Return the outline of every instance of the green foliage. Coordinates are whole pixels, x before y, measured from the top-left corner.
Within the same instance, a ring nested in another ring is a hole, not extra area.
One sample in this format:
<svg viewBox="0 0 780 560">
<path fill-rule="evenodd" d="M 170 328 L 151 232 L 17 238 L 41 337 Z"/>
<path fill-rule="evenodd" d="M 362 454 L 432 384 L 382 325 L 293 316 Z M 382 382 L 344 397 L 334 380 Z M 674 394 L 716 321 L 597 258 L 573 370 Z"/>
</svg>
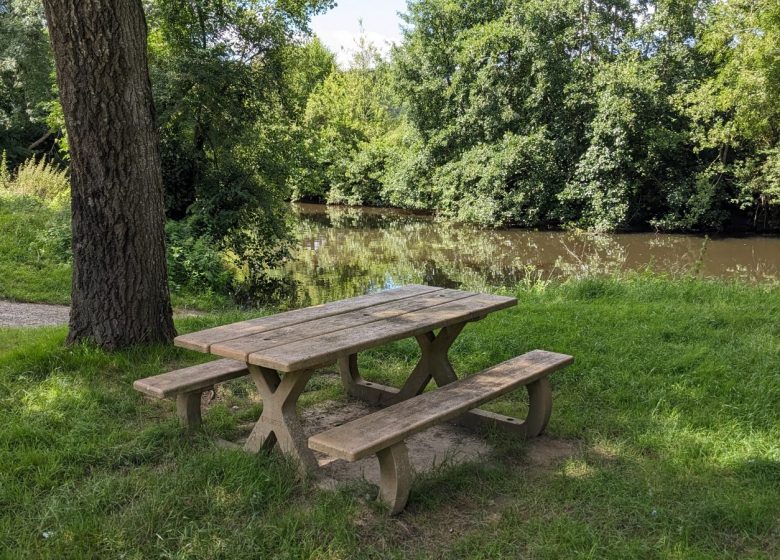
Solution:
<svg viewBox="0 0 780 560">
<path fill-rule="evenodd" d="M 708 165 L 700 174 L 700 180 L 706 180 L 723 193 L 719 196 L 746 213 L 752 227 L 768 229 L 777 226 L 777 208 L 780 204 L 777 168 L 777 152 L 780 147 L 780 102 L 780 6 L 772 0 L 735 0 L 713 4 L 702 32 L 698 50 L 718 69 L 706 77 L 682 99 L 681 103 L 694 123 L 693 134 L 697 149 Z"/>
<path fill-rule="evenodd" d="M 439 206 L 444 215 L 463 221 L 487 225 L 513 223 L 523 226 L 532 227 L 549 223 L 554 199 L 548 191 L 550 174 L 555 174 L 554 141 L 542 130 L 525 136 L 508 133 L 500 141 L 489 144 L 479 144 L 464 152 L 459 159 L 448 162 L 435 170 L 431 179 L 434 196 L 440 200 Z"/>
<path fill-rule="evenodd" d="M 49 148 L 51 142 L 46 142 L 49 129 L 47 122 L 48 115 L 56 101 L 53 61 L 40 0 L 0 0 L 0 99 L 0 152 L 6 151 L 10 161 L 14 166 L 38 150 Z"/>
<path fill-rule="evenodd" d="M 634 51 L 596 68 L 589 92 L 595 106 L 592 118 L 587 128 L 587 148 L 577 162 L 572 178 L 560 194 L 560 199 L 569 205 L 566 211 L 572 223 L 580 227 L 596 231 L 611 231 L 625 229 L 641 220 L 648 220 L 656 210 L 653 206 L 655 193 L 677 188 L 684 178 L 668 171 L 680 151 L 684 150 L 685 135 L 675 130 L 674 116 L 663 93 L 664 85 L 653 66 L 643 62 L 638 53 Z"/>
<path fill-rule="evenodd" d="M 9 189 L 11 181 L 11 177 L 10 170 L 8 165 L 7 154 L 4 149 L 0 154 L 0 191 Z"/>
<path fill-rule="evenodd" d="M 308 165 L 297 170 L 291 178 L 292 195 L 295 200 L 311 199 L 355 205 L 364 204 L 378 204 L 382 203 L 380 178 L 386 153 L 382 148 L 382 138 L 388 131 L 391 124 L 392 98 L 389 69 L 374 46 L 362 38 L 349 70 L 333 69 L 320 85 L 314 89 L 308 99 L 303 125 Z"/>
<path fill-rule="evenodd" d="M 166 225 L 166 239 L 169 281 L 172 292 L 177 293 L 184 291 L 195 293 L 208 293 L 225 294 L 229 292 L 235 278 L 227 266 L 225 258 L 209 241 L 207 237 L 196 235 L 190 219 L 180 221 L 169 221 Z"/>
<path fill-rule="evenodd" d="M 772 230 L 778 226 L 777 144 L 780 100 L 778 42 L 780 19 L 775 3 L 764 0 L 739 0 L 709 4 L 685 0 L 649 2 L 562 0 L 469 1 L 419 0 L 409 2 L 403 43 L 393 51 L 392 62 L 336 70 L 311 97 L 307 110 L 306 160 L 293 174 L 294 198 L 353 204 L 389 205 L 433 211 L 448 217 L 485 225 L 566 226 L 601 231 L 653 228 L 671 230 L 732 229 Z M 381 85 L 390 83 L 396 95 L 388 95 Z"/>
<path fill-rule="evenodd" d="M 565 31 L 570 18 L 564 6 L 483 2 L 457 4 L 433 1 L 411 3 L 407 22 L 410 26 L 404 45 L 396 54 L 394 61 L 400 95 L 408 104 L 408 117 L 420 135 L 428 161 L 412 166 L 424 173 L 407 179 L 416 184 L 432 182 L 431 208 L 453 217 L 490 225 L 513 223 L 528 226 L 544 225 L 553 222 L 552 210 L 562 177 L 557 156 L 567 149 L 563 88 L 572 70 L 566 50 L 569 37 Z"/>
<path fill-rule="evenodd" d="M 5 172 L 0 171 L 0 195 L 4 192 L 8 195 L 31 197 L 57 206 L 61 206 L 69 201 L 70 195 L 70 185 L 66 170 L 52 163 L 43 157 L 37 158 L 31 157 L 18 166 L 13 174 L 8 173 L 7 167 Z M 5 159 L 0 164 L 4 167 Z"/>
<path fill-rule="evenodd" d="M 148 8 L 150 69 L 161 130 L 161 149 L 168 216 L 176 220 L 188 219 L 190 224 L 180 226 L 181 249 L 194 250 L 198 264 L 225 251 L 250 269 L 244 280 L 254 282 L 283 257 L 290 234 L 286 218 L 287 180 L 301 157 L 299 123 L 309 93 L 331 68 L 332 58 L 318 43 L 300 44 L 298 38 L 307 28 L 308 18 L 330 4 L 327 0 L 288 2 L 257 0 L 250 2 L 201 0 L 182 6 L 179 1 L 155 0 Z M 221 272 L 206 267 L 193 284 L 220 292 L 227 286 Z M 172 256 L 178 272 L 188 275 L 195 263 L 184 264 L 184 253 Z M 219 270 L 225 258 L 213 259 Z"/>
<path fill-rule="evenodd" d="M 289 236 L 284 202 L 290 198 L 351 205 L 389 205 L 433 212 L 448 218 L 492 226 L 569 227 L 600 231 L 641 229 L 775 231 L 780 224 L 780 9 L 774 0 L 653 0 L 648 2 L 568 0 L 411 0 L 407 7 L 403 39 L 386 61 L 364 37 L 347 69 L 337 68 L 333 55 L 307 29 L 311 16 L 332 6 L 331 0 L 198 0 L 184 5 L 173 0 L 149 0 L 145 4 L 149 26 L 149 60 L 159 124 L 167 211 L 171 219 L 192 218 L 193 230 L 208 245 L 233 254 L 236 268 L 265 270 L 279 263 Z M 0 0 L 0 89 L 0 144 L 13 168 L 34 150 L 67 158 L 67 138 L 53 80 L 53 67 L 39 0 Z M 274 260 L 254 266 L 252 255 Z"/>
<path fill-rule="evenodd" d="M 56 303 L 69 303 L 71 278 L 70 253 L 70 217 L 69 208 L 52 205 L 35 198 L 11 196 L 0 196 L 0 298 L 24 301 Z"/>
</svg>

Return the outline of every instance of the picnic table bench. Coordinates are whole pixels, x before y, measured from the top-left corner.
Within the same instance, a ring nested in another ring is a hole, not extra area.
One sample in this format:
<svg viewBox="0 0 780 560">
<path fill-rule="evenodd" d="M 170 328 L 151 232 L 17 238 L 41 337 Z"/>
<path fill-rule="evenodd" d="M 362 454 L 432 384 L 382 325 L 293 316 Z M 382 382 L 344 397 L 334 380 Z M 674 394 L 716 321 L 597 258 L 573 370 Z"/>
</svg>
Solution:
<svg viewBox="0 0 780 560">
<path fill-rule="evenodd" d="M 200 424 L 201 393 L 224 381 L 250 374 L 262 398 L 263 410 L 243 448 L 251 453 L 277 445 L 283 452 L 296 457 L 304 470 L 313 471 L 318 467 L 312 449 L 352 462 L 376 453 L 380 464 L 380 496 L 395 514 L 404 507 L 410 491 L 410 468 L 404 441 L 412 435 L 441 422 L 454 420 L 467 425 L 502 429 L 521 437 L 533 437 L 544 431 L 551 412 L 552 400 L 548 374 L 574 361 L 570 356 L 537 349 L 459 381 L 448 358 L 448 351 L 467 322 L 483 319 L 489 313 L 516 305 L 516 298 L 418 285 L 408 286 L 180 335 L 174 342 L 177 346 L 216 355 L 223 359 L 135 381 L 134 388 L 156 398 L 176 397 L 178 416 L 185 427 L 195 430 Z M 306 438 L 296 408 L 296 402 L 317 368 L 337 362 L 343 384 L 349 395 L 387 408 Z M 413 336 L 420 346 L 421 357 L 401 388 L 389 387 L 361 378 L 356 357 L 360 351 Z M 529 392 L 529 409 L 525 421 L 481 410 L 476 407 L 523 385 Z M 423 393 L 432 379 L 440 388 Z"/>
</svg>

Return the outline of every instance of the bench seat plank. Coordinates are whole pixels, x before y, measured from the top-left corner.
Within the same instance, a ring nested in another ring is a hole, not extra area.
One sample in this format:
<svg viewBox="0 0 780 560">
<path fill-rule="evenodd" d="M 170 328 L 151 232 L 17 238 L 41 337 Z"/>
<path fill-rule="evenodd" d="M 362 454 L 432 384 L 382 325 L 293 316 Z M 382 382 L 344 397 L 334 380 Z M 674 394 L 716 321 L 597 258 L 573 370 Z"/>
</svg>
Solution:
<svg viewBox="0 0 780 560">
<path fill-rule="evenodd" d="M 320 335 L 360 326 L 414 312 L 432 308 L 447 303 L 474 296 L 475 293 L 451 289 L 442 289 L 386 303 L 326 317 L 294 325 L 226 341 L 211 345 L 211 352 L 224 357 L 246 362 L 249 355 L 278 346 L 307 340 Z"/>
<path fill-rule="evenodd" d="M 314 306 L 216 327 L 182 335 L 175 338 L 174 343 L 177 346 L 208 353 L 213 344 L 245 336 L 268 331 L 334 315 L 348 312 L 435 291 L 442 290 L 438 287 L 419 285 L 408 285 L 403 287 Z"/>
<path fill-rule="evenodd" d="M 165 398 L 179 394 L 203 390 L 217 383 L 248 375 L 247 363 L 226 359 L 221 359 L 142 379 L 136 380 L 133 385 L 134 389 L 156 398 Z"/>
<path fill-rule="evenodd" d="M 310 437 L 308 441 L 309 448 L 349 461 L 355 461 L 401 442 L 410 436 L 434 425 L 454 418 L 518 387 L 529 383 L 571 363 L 574 357 L 542 350 L 534 350 L 493 367 L 473 376 L 454 382 L 434 390 Z"/>
<path fill-rule="evenodd" d="M 378 321 L 312 337 L 296 342 L 277 346 L 250 354 L 246 361 L 250 364 L 271 368 L 284 372 L 296 371 L 326 364 L 338 358 L 389 342 L 425 333 L 439 328 L 480 318 L 494 311 L 517 305 L 516 298 L 486 294 L 476 294 L 470 297 Z M 220 355 L 215 346 L 211 351 Z"/>
</svg>

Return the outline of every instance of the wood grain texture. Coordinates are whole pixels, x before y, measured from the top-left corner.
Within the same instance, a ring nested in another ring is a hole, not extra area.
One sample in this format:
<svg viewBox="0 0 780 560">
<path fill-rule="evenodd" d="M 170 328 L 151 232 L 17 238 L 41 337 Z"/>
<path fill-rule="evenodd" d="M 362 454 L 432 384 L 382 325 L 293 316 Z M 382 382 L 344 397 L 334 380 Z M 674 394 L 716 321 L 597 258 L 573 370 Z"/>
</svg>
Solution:
<svg viewBox="0 0 780 560">
<path fill-rule="evenodd" d="M 206 363 L 173 371 L 159 375 L 137 380 L 132 384 L 135 389 L 148 395 L 159 398 L 166 398 L 174 395 L 206 389 L 218 383 L 250 374 L 245 363 L 227 359 L 221 359 Z"/>
<path fill-rule="evenodd" d="M 250 354 L 247 358 L 248 363 L 287 372 L 319 366 L 333 361 L 341 357 L 389 342 L 417 335 L 450 325 L 480 318 L 494 311 L 516 305 L 517 301 L 515 298 L 485 294 L 477 294 L 469 297 L 387 319 L 312 337 L 293 343 L 277 346 Z"/>
<path fill-rule="evenodd" d="M 309 448 L 349 461 L 355 461 L 400 442 L 413 435 L 434 425 L 457 417 L 467 411 L 523 385 L 530 383 L 573 362 L 572 356 L 540 350 L 534 350 L 474 375 L 360 418 L 309 438 L 308 442 Z"/>
<path fill-rule="evenodd" d="M 174 341 L 174 345 L 206 353 L 210 352 L 211 345 L 242 337 L 307 322 L 403 299 L 442 290 L 438 287 L 418 285 L 408 285 L 403 287 L 328 303 L 217 327 L 179 336 Z"/>
<path fill-rule="evenodd" d="M 329 316 L 293 325 L 210 345 L 210 351 L 217 355 L 246 362 L 249 355 L 275 347 L 309 339 L 325 334 L 356 327 L 441 305 L 474 296 L 474 293 L 457 290 L 444 289 L 425 293 L 379 305 L 375 305 L 357 310 Z"/>
</svg>

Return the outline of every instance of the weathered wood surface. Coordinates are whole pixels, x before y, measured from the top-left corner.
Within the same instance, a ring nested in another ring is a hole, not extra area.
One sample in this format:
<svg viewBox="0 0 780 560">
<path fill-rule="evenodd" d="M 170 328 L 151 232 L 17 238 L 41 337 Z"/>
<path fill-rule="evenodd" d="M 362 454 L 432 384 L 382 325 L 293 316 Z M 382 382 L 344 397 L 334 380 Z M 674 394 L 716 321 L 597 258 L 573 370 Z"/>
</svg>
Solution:
<svg viewBox="0 0 780 560">
<path fill-rule="evenodd" d="M 399 300 L 442 290 L 438 287 L 418 285 L 409 285 L 399 288 L 333 302 L 221 326 L 179 336 L 174 341 L 174 345 L 206 353 L 210 352 L 211 345 L 242 337 L 290 326 Z"/>
<path fill-rule="evenodd" d="M 567 355 L 540 350 L 534 350 L 465 379 L 450 383 L 434 391 L 428 392 L 309 438 L 308 443 L 310 448 L 349 461 L 355 461 L 405 440 L 410 436 L 436 424 L 458 417 L 467 411 L 523 385 L 529 384 L 550 373 L 571 363 L 573 358 Z"/>
<path fill-rule="evenodd" d="M 312 337 L 296 342 L 277 346 L 247 355 L 247 363 L 287 372 L 310 368 L 329 363 L 339 358 L 365 349 L 408 337 L 415 336 L 440 328 L 480 318 L 494 311 L 513 306 L 518 302 L 515 298 L 485 294 L 476 294 L 469 297 L 378 321 Z M 216 354 L 214 346 L 211 351 Z"/>
<path fill-rule="evenodd" d="M 296 457 L 303 472 L 314 472 L 317 468 L 317 462 L 312 452 L 308 449 L 302 425 L 296 409 L 297 400 L 313 374 L 313 370 L 301 371 L 282 377 L 275 371 L 265 368 L 250 366 L 250 372 L 262 399 L 263 405 L 262 413 L 243 447 L 246 451 L 255 453 L 262 449 L 269 449 L 276 445 L 285 453 Z"/>
<path fill-rule="evenodd" d="M 196 425 L 199 421 L 194 393 L 221 381 L 250 372 L 263 400 L 263 412 L 244 447 L 250 453 L 278 445 L 284 452 L 296 457 L 305 470 L 315 470 L 316 462 L 301 428 L 295 405 L 315 367 L 344 358 L 355 366 L 342 370 L 348 389 L 372 385 L 360 378 L 353 355 L 360 351 L 411 336 L 417 337 L 424 353 L 409 383 L 399 391 L 392 391 L 393 398 L 407 398 L 421 391 L 433 375 L 439 384 L 456 376 L 446 360 L 446 352 L 466 322 L 480 319 L 494 311 L 516 305 L 516 298 L 415 285 L 397 289 L 219 327 L 178 337 L 175 342 L 179 346 L 223 356 L 229 359 L 217 361 L 236 365 L 228 371 L 196 372 L 182 370 L 136 382 L 136 389 L 160 397 L 184 391 L 187 396 L 177 400 L 180 418 L 187 425 Z M 382 489 L 385 496 L 397 495 L 394 503 L 401 504 L 401 495 L 408 494 L 407 482 L 398 472 Z M 385 471 L 394 465 L 397 472 L 403 453 L 400 445 L 384 457 Z"/>
<path fill-rule="evenodd" d="M 246 363 L 227 359 L 222 359 L 197 365 L 142 379 L 136 380 L 133 385 L 135 389 L 148 395 L 159 398 L 165 398 L 180 394 L 205 390 L 215 384 L 250 374 Z"/>
<path fill-rule="evenodd" d="M 472 292 L 447 289 L 442 289 L 382 304 L 312 320 L 287 327 L 283 327 L 211 345 L 210 351 L 217 355 L 246 362 L 249 355 L 275 347 L 311 339 L 327 333 L 353 328 L 417 311 L 424 310 L 473 296 Z"/>
<path fill-rule="evenodd" d="M 177 415 L 179 419 L 180 425 L 189 431 L 199 430 L 202 424 L 201 409 L 201 392 L 196 391 L 194 392 L 178 393 L 176 396 L 176 401 Z"/>
<path fill-rule="evenodd" d="M 390 515 L 398 514 L 403 510 L 408 500 L 411 488 L 412 476 L 411 466 L 409 461 L 407 447 L 403 441 L 376 452 L 380 467 L 379 500 L 387 504 L 390 509 Z"/>
</svg>

